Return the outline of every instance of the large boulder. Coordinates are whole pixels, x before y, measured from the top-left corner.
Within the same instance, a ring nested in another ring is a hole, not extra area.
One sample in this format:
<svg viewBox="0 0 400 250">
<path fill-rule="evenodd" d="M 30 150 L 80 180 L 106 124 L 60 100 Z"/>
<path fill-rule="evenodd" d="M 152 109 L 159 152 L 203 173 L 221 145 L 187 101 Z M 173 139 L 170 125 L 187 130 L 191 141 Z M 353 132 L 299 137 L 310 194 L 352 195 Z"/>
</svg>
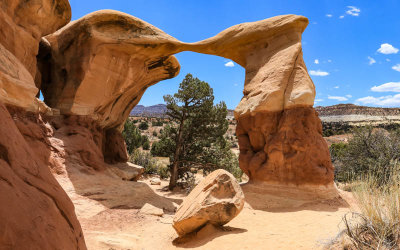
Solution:
<svg viewBox="0 0 400 250">
<path fill-rule="evenodd" d="M 201 182 L 200 182 L 186 198 L 176 212 L 173 222 L 173 226 L 179 236 L 182 236 L 195 231 L 201 228 L 208 223 L 218 226 L 222 226 L 230 221 L 240 213 L 244 205 L 244 195 L 239 184 L 233 175 L 224 170 L 220 169 L 215 171 L 210 174 Z"/>
</svg>

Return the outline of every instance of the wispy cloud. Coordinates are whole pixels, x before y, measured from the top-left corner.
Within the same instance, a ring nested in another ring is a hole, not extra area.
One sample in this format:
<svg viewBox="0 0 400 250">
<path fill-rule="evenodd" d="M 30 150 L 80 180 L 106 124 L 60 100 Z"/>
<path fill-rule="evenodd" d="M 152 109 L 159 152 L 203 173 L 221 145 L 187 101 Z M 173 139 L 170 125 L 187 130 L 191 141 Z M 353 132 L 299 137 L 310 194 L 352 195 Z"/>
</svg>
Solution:
<svg viewBox="0 0 400 250">
<path fill-rule="evenodd" d="M 386 54 L 394 54 L 398 53 L 399 49 L 398 49 L 394 47 L 390 44 L 386 43 L 382 44 L 381 44 L 380 48 L 377 50 L 379 53 Z"/>
<path fill-rule="evenodd" d="M 315 64 L 319 64 L 319 60 L 317 59 L 315 59 L 314 62 Z"/>
<path fill-rule="evenodd" d="M 347 15 L 355 16 L 359 16 L 361 12 L 362 11 L 358 8 L 354 6 L 347 6 L 348 10 L 346 12 Z"/>
<path fill-rule="evenodd" d="M 370 65 L 374 65 L 372 64 L 376 63 L 376 60 L 373 58 L 369 56 L 368 55 L 368 60 L 369 60 L 368 64 Z"/>
<path fill-rule="evenodd" d="M 327 72 L 319 70 L 310 70 L 309 73 L 310 75 L 317 76 L 328 76 L 329 74 L 329 72 Z"/>
<path fill-rule="evenodd" d="M 376 92 L 400 92 L 400 82 L 389 82 L 381 85 L 372 87 L 371 90 L 371 91 Z"/>
<path fill-rule="evenodd" d="M 400 105 L 400 94 L 397 94 L 392 96 L 392 95 L 377 97 L 369 96 L 357 99 L 356 102 L 356 103 L 360 103 L 366 105 L 370 105 L 385 106 L 389 107 L 398 106 Z"/>
<path fill-rule="evenodd" d="M 352 95 L 349 94 L 345 96 L 348 98 L 352 98 Z"/>
<path fill-rule="evenodd" d="M 238 83 L 234 83 L 234 86 L 238 86 Z"/>
<path fill-rule="evenodd" d="M 333 61 L 330 59 L 328 59 L 327 62 L 330 63 Z"/>
<path fill-rule="evenodd" d="M 397 64 L 393 66 L 392 69 L 396 71 L 400 72 L 400 64 Z"/>
<path fill-rule="evenodd" d="M 328 96 L 328 99 L 339 101 L 346 101 L 349 99 L 343 96 Z"/>
<path fill-rule="evenodd" d="M 229 67 L 234 67 L 235 66 L 233 62 L 231 61 L 228 62 L 224 64 L 226 65 L 224 66 Z"/>
<path fill-rule="evenodd" d="M 324 101 L 324 99 L 315 99 L 314 102 L 314 104 L 316 104 L 320 102 Z"/>
<path fill-rule="evenodd" d="M 336 86 L 333 88 L 338 89 L 339 89 L 339 86 Z"/>
<path fill-rule="evenodd" d="M 334 16 L 331 14 L 326 14 L 326 17 L 330 18 Z"/>
<path fill-rule="evenodd" d="M 338 17 L 340 18 L 338 19 L 343 19 L 344 17 L 344 15 L 342 15 Z"/>
</svg>

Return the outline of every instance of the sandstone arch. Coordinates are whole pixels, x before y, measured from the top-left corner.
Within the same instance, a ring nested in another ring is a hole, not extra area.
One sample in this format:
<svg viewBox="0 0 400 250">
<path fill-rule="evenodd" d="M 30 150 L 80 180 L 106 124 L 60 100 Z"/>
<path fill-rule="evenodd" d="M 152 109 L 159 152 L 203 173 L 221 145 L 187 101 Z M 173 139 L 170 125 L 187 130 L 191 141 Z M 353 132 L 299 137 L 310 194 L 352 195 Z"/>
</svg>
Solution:
<svg viewBox="0 0 400 250">
<path fill-rule="evenodd" d="M 265 192 L 264 187 L 271 188 L 280 195 L 285 188 L 289 193 L 297 195 L 296 190 L 302 190 L 309 199 L 320 198 L 330 198 L 336 195 L 333 180 L 333 170 L 327 146 L 323 140 L 320 120 L 312 107 L 315 95 L 314 85 L 308 74 L 302 57 L 301 36 L 309 21 L 304 17 L 293 15 L 279 16 L 257 22 L 236 25 L 211 38 L 195 43 L 183 43 L 144 21 L 120 12 L 107 10 L 95 12 L 68 24 L 71 17 L 71 11 L 67 0 L 36 0 L 20 1 L 0 0 L 0 101 L 8 105 L 8 112 L 0 103 L 0 166 L 0 200 L 10 200 L 14 207 L 19 203 L 40 216 L 34 218 L 22 209 L 0 210 L 0 218 L 10 224 L 6 229 L 0 227 L 0 242 L 17 247 L 16 238 L 21 230 L 25 230 L 21 242 L 29 242 L 35 247 L 43 249 L 64 248 L 85 248 L 82 232 L 68 197 L 51 175 L 47 167 L 53 164 L 53 153 L 63 157 L 72 152 L 89 168 L 103 171 L 107 166 L 106 162 L 126 161 L 127 157 L 120 131 L 130 111 L 139 101 L 145 90 L 150 86 L 164 79 L 172 78 L 179 73 L 180 65 L 173 55 L 183 51 L 190 51 L 221 56 L 231 59 L 246 69 L 244 96 L 235 111 L 240 148 L 240 166 L 248 175 L 258 189 L 253 192 Z M 55 134 L 54 129 L 62 135 L 69 151 L 60 152 L 49 138 Z M 44 231 L 53 240 L 45 244 L 38 239 Z M 40 88 L 43 92 L 47 106 L 35 98 Z M 35 228 L 38 220 L 47 223 L 45 227 L 27 232 L 27 228 Z M 14 222 L 16 217 L 24 221 L 24 229 Z M 45 147 L 50 153 L 43 158 L 40 151 Z M 35 127 L 29 129 L 27 123 L 37 123 Z M 80 135 L 74 125 L 83 128 Z M 54 123 L 44 123 L 45 118 Z"/>
<path fill-rule="evenodd" d="M 301 35 L 309 22 L 305 17 L 293 15 L 279 16 L 256 22 L 236 25 L 211 38 L 191 44 L 181 42 L 142 20 L 120 12 L 107 10 L 93 13 L 73 22 L 45 38 L 48 48 L 45 52 L 51 55 L 51 62 L 48 68 L 48 78 L 41 83 L 46 103 L 51 107 L 60 110 L 62 114 L 87 115 L 98 121 L 101 126 L 107 129 L 119 129 L 128 116 L 130 111 L 139 101 L 146 88 L 164 79 L 171 78 L 178 74 L 180 66 L 173 54 L 183 51 L 190 51 L 221 56 L 235 61 L 246 69 L 244 96 L 235 111 L 235 116 L 238 122 L 237 132 L 240 146 L 240 166 L 249 176 L 252 181 L 267 182 L 271 184 L 316 185 L 327 185 L 333 183 L 333 168 L 331 164 L 328 149 L 321 135 L 321 124 L 313 108 L 315 88 L 303 60 L 301 44 Z"/>
</svg>

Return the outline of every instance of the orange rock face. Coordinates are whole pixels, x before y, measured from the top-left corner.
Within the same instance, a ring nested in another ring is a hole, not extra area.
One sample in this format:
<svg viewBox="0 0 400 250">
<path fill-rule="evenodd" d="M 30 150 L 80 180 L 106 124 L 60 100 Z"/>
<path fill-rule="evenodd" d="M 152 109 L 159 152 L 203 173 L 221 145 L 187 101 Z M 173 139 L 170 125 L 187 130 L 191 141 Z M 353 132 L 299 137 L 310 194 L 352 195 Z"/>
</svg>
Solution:
<svg viewBox="0 0 400 250">
<path fill-rule="evenodd" d="M 0 103 L 0 199 L 1 203 L 0 210 L 0 247 L 7 249 L 24 249 L 28 247 L 32 249 L 86 249 L 81 227 L 76 217 L 73 204 L 65 192 L 51 174 L 48 167 L 41 162 L 19 131 L 13 120 L 4 105 Z M 31 134 L 39 137 L 42 132 L 32 127 Z"/>
<path fill-rule="evenodd" d="M 334 174 L 327 145 L 322 136 L 322 128 L 321 123 L 314 109 L 310 107 L 298 107 L 274 112 L 262 112 L 258 113 L 253 116 L 248 115 L 239 118 L 236 130 L 240 146 L 240 154 L 239 159 L 241 168 L 249 177 L 253 182 L 265 182 L 273 184 L 316 185 L 327 185 L 332 183 Z"/>
</svg>

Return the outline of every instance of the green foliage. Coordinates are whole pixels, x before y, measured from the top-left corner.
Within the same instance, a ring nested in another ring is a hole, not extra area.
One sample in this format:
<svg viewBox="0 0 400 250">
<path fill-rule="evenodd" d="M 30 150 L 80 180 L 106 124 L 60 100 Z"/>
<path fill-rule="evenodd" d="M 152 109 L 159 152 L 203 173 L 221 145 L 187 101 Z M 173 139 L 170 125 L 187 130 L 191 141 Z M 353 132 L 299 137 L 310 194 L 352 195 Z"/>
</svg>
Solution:
<svg viewBox="0 0 400 250">
<path fill-rule="evenodd" d="M 170 173 L 169 168 L 164 166 L 160 166 L 158 169 L 158 173 L 161 179 L 168 179 L 170 177 Z"/>
<path fill-rule="evenodd" d="M 147 130 L 149 127 L 148 123 L 146 121 L 142 121 L 139 125 L 139 129 L 142 130 Z"/>
<path fill-rule="evenodd" d="M 227 108 L 224 102 L 214 105 L 213 89 L 205 82 L 188 74 L 180 85 L 178 92 L 173 95 L 165 95 L 164 99 L 167 105 L 167 114 L 173 122 L 163 130 L 160 136 L 160 141 L 153 144 L 151 154 L 159 156 L 169 156 L 171 164 L 170 168 L 171 172 L 170 188 L 175 187 L 177 179 L 186 180 L 191 178 L 193 172 L 200 168 L 206 173 L 219 168 L 226 169 L 235 172 L 238 177 L 242 174 L 234 167 L 238 159 L 230 151 L 231 146 L 224 136 L 228 128 L 228 121 L 226 120 Z"/>
<path fill-rule="evenodd" d="M 134 150 L 142 145 L 142 137 L 140 132 L 136 127 L 134 123 L 134 121 L 128 119 L 124 125 L 124 129 L 122 133 L 123 136 L 125 140 L 127 146 L 127 150 L 130 155 Z"/>
<path fill-rule="evenodd" d="M 152 135 L 156 137 L 158 135 L 156 131 L 153 131 Z"/>
<path fill-rule="evenodd" d="M 149 150 L 150 149 L 150 145 L 149 141 L 147 141 L 143 143 L 142 148 L 145 150 Z"/>
<path fill-rule="evenodd" d="M 352 138 L 349 140 L 348 145 L 336 145 L 331 149 L 332 159 L 335 165 L 335 176 L 336 180 L 341 182 L 346 181 L 351 181 L 363 178 L 370 175 L 374 176 L 374 179 L 379 180 L 379 184 L 384 184 L 391 178 L 393 174 L 399 171 L 400 165 L 398 162 L 400 159 L 400 131 L 396 130 L 389 132 L 381 129 L 375 130 L 371 127 L 367 127 L 363 128 L 357 128 L 353 130 Z"/>
<path fill-rule="evenodd" d="M 150 149 L 150 145 L 148 137 L 145 135 L 141 135 L 141 133 L 139 129 L 135 126 L 134 121 L 128 119 L 125 124 L 124 127 L 122 134 L 125 140 L 127 146 L 127 150 L 130 155 L 133 151 L 138 148 L 142 146 L 144 150 L 145 148 Z"/>
<path fill-rule="evenodd" d="M 156 174 L 158 170 L 158 165 L 157 160 L 152 157 L 151 156 L 148 152 L 143 152 L 139 149 L 135 149 L 131 155 L 130 154 L 129 161 L 132 162 L 132 163 L 143 167 L 145 170 L 144 172 L 147 174 Z"/>
<path fill-rule="evenodd" d="M 154 127 L 159 126 L 163 126 L 163 122 L 160 120 L 156 120 L 158 121 L 152 121 L 152 126 Z"/>
</svg>

